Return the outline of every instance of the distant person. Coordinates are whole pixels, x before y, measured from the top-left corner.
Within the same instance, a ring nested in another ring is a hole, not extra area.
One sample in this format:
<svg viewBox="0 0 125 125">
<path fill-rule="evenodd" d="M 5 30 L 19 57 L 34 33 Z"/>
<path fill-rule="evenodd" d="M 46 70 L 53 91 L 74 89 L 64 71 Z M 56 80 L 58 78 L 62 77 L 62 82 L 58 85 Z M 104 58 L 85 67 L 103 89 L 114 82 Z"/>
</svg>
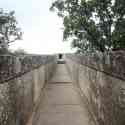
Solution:
<svg viewBox="0 0 125 125">
<path fill-rule="evenodd" d="M 60 54 L 59 55 L 59 59 L 62 59 L 62 56 L 64 55 Z"/>
</svg>

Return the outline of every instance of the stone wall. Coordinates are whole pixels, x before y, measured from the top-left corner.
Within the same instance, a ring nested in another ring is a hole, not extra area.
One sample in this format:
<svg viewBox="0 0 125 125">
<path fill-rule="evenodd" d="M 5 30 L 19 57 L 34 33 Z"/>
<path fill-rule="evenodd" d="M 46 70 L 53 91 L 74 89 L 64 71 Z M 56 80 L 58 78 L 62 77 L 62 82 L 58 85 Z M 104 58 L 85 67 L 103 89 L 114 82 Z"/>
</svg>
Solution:
<svg viewBox="0 0 125 125">
<path fill-rule="evenodd" d="M 32 55 L 18 56 L 19 57 L 8 55 L 2 55 L 4 56 L 0 56 L 0 125 L 25 125 L 27 122 L 32 112 L 36 106 L 45 83 L 50 79 L 54 70 L 56 65 L 56 61 L 55 56 L 49 56 L 45 55 L 45 56 Z"/>
<path fill-rule="evenodd" d="M 91 119 L 94 123 L 96 125 L 124 125 L 125 123 L 125 117 L 124 119 L 125 113 L 125 52 L 123 51 L 118 51 L 120 52 L 115 52 L 108 54 L 110 55 L 103 54 L 85 55 L 70 55 L 72 54 L 67 55 L 67 66 L 71 75 L 72 79 L 74 83 L 78 89 L 87 108 Z"/>
</svg>

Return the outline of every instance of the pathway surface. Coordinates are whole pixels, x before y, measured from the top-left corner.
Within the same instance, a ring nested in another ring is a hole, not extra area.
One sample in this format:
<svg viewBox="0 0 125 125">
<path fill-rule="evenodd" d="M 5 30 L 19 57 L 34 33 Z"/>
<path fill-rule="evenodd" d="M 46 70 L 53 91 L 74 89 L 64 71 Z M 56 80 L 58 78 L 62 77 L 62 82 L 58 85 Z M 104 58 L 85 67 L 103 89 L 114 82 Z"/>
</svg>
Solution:
<svg viewBox="0 0 125 125">
<path fill-rule="evenodd" d="M 75 89 L 74 88 L 70 78 L 67 71 L 65 64 L 58 64 L 57 67 L 56 71 L 52 79 L 49 84 L 47 84 L 44 90 L 44 92 L 38 111 L 37 115 L 35 120 L 33 120 L 33 125 L 90 125 L 89 122 L 86 111 L 86 109 L 84 109 L 82 103 L 81 104 L 81 99 L 79 95 Z"/>
</svg>

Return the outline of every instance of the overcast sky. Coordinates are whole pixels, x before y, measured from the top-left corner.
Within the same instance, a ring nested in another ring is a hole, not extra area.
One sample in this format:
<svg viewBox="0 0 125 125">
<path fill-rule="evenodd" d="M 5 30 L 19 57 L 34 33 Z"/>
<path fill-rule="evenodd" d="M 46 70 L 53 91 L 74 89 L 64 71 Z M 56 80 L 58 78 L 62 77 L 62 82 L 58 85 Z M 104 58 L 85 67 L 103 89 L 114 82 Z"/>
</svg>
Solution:
<svg viewBox="0 0 125 125">
<path fill-rule="evenodd" d="M 72 52 L 69 42 L 62 42 L 62 20 L 58 17 L 57 17 L 56 13 L 50 12 L 49 9 L 53 0 L 1 0 L 0 4 L 2 9 L 9 10 L 15 10 L 18 23 L 24 33 L 22 41 L 18 41 L 12 44 L 11 44 L 10 48 L 13 49 L 15 49 L 22 48 L 28 52 L 33 53 L 49 54 L 53 53 L 66 52 Z"/>
</svg>

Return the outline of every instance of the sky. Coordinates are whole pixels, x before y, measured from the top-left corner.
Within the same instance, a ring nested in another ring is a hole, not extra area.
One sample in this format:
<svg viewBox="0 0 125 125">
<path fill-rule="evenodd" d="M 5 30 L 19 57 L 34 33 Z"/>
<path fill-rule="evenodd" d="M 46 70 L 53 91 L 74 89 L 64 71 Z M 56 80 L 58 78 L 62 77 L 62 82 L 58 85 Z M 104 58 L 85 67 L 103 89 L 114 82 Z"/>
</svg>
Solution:
<svg viewBox="0 0 125 125">
<path fill-rule="evenodd" d="M 45 54 L 64 53 L 73 52 L 73 50 L 71 50 L 70 43 L 71 42 L 63 42 L 63 32 L 61 28 L 63 27 L 62 23 L 62 19 L 57 16 L 56 13 L 50 12 L 49 9 L 53 0 L 1 0 L 0 3 L 0 8 L 2 8 L 5 10 L 15 10 L 15 15 L 19 24 L 18 25 L 22 30 L 24 32 L 23 36 L 23 40 L 14 42 L 10 44 L 10 49 L 16 50 L 17 49 L 23 49 L 28 52 L 31 53 L 41 54 Z"/>
</svg>

